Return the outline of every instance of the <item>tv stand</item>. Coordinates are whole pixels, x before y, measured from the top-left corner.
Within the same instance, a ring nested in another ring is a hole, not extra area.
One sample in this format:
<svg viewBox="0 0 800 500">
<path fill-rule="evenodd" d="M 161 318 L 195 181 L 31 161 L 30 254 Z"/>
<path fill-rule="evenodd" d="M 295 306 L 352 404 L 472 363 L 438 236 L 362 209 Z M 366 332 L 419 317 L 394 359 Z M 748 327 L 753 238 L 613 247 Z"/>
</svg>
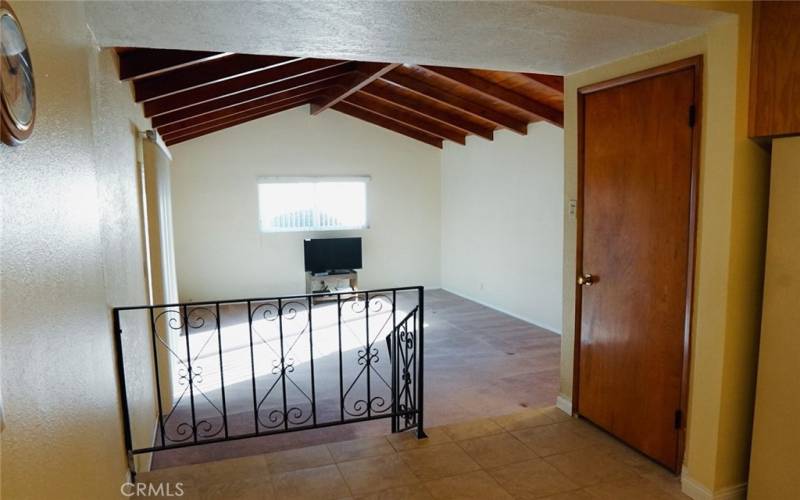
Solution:
<svg viewBox="0 0 800 500">
<path fill-rule="evenodd" d="M 358 289 L 358 276 L 356 271 L 351 270 L 339 271 L 335 271 L 315 274 L 310 272 L 306 272 L 306 294 L 342 293 L 356 292 Z M 327 300 L 336 300 L 336 296 L 326 296 L 322 295 L 313 299 L 316 302 Z"/>
</svg>

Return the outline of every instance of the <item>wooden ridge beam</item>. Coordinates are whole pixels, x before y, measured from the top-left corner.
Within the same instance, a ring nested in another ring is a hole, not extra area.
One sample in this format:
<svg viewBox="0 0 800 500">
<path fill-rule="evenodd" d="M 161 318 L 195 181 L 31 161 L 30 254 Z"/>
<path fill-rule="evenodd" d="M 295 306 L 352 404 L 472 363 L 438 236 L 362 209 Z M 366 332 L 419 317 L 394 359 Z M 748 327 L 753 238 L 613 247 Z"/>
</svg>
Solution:
<svg viewBox="0 0 800 500">
<path fill-rule="evenodd" d="M 316 59 L 301 59 L 263 70 L 254 72 L 205 85 L 168 96 L 155 99 L 144 103 L 144 115 L 148 118 L 202 103 L 282 81 L 329 68 L 348 64 L 349 61 Z"/>
<path fill-rule="evenodd" d="M 563 127 L 563 112 L 550 107 L 543 103 L 530 99 L 491 82 L 462 69 L 434 66 L 419 66 L 420 68 L 466 86 L 482 94 L 499 100 L 505 103 L 559 127 Z"/>
<path fill-rule="evenodd" d="M 493 123 L 499 126 L 523 135 L 527 135 L 527 123 L 483 106 L 479 104 L 449 93 L 415 78 L 395 72 L 384 75 L 383 79 L 445 104 Z"/>
<path fill-rule="evenodd" d="M 159 127 L 156 128 L 162 136 L 179 131 L 183 129 L 189 128 L 218 120 L 227 119 L 233 116 L 245 113 L 250 113 L 262 110 L 267 107 L 273 107 L 296 101 L 302 98 L 307 100 L 321 96 L 321 89 L 309 89 L 302 92 L 298 91 L 292 91 L 226 108 L 213 112 Z"/>
<path fill-rule="evenodd" d="M 212 83 L 226 80 L 230 78 L 277 66 L 296 59 L 288 57 L 234 54 L 149 77 L 135 80 L 133 84 L 136 102 L 142 102 L 188 90 Z"/>
<path fill-rule="evenodd" d="M 564 90 L 564 80 L 563 76 L 532 73 L 518 73 L 521 75 L 549 89 L 557 92 L 563 94 Z"/>
<path fill-rule="evenodd" d="M 419 130 L 428 134 L 440 137 L 464 145 L 466 134 L 457 129 L 441 123 L 417 112 L 411 111 L 382 99 L 362 92 L 357 92 L 347 98 L 344 102 L 352 104 Z"/>
<path fill-rule="evenodd" d="M 233 53 L 220 52 L 156 49 L 137 48 L 123 51 L 117 50 L 119 65 L 120 80 L 124 81 L 152 76 L 169 71 L 231 55 Z"/>
<path fill-rule="evenodd" d="M 311 114 L 316 115 L 327 109 L 337 103 L 344 100 L 383 75 L 391 71 L 400 65 L 399 63 L 359 63 L 355 74 L 350 77 L 349 81 L 344 84 L 339 92 L 334 93 L 322 101 L 312 104 L 311 109 Z"/>
<path fill-rule="evenodd" d="M 330 107 L 337 111 L 403 135 L 439 148 L 443 148 L 443 142 L 441 138 L 425 133 L 417 129 L 407 126 L 378 114 L 351 104 L 344 102 L 340 102 Z"/>
<path fill-rule="evenodd" d="M 300 98 L 288 101 L 275 106 L 268 106 L 254 111 L 250 113 L 243 113 L 184 129 L 168 134 L 162 136 L 163 140 L 169 145 L 178 142 L 228 128 L 249 121 L 267 116 L 305 104 L 309 102 L 308 98 Z"/>
<path fill-rule="evenodd" d="M 462 113 L 455 111 L 451 112 L 437 108 L 425 102 L 425 97 L 418 93 L 416 98 L 397 91 L 398 86 L 389 83 L 379 86 L 373 83 L 363 88 L 360 92 L 378 97 L 409 110 L 422 114 L 468 133 L 474 134 L 489 140 L 493 140 L 493 129 L 470 121 L 464 118 Z"/>
</svg>

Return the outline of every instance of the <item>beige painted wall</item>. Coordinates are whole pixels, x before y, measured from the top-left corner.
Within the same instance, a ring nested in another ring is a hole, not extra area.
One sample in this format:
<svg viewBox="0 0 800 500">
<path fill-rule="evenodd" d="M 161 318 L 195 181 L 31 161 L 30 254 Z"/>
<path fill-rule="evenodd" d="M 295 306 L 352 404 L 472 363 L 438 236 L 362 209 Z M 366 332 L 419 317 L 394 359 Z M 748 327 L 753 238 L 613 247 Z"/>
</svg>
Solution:
<svg viewBox="0 0 800 500">
<path fill-rule="evenodd" d="M 800 468 L 800 434 L 797 430 L 797 420 L 800 413 L 800 394 L 798 390 L 796 369 L 800 354 L 800 338 L 798 326 L 800 322 L 800 261 L 796 258 L 800 250 L 800 227 L 797 220 L 800 209 L 800 137 L 773 140 L 772 150 L 771 186 L 763 319 L 759 359 L 752 456 L 748 494 L 751 500 L 763 500 L 789 498 L 800 490 L 800 477 L 797 473 Z"/>
<path fill-rule="evenodd" d="M 760 298 L 768 183 L 767 155 L 748 139 L 746 134 L 751 12 L 750 3 L 720 2 L 691 5 L 739 14 L 738 20 L 717 23 L 706 35 L 569 76 L 565 79 L 565 195 L 568 200 L 577 198 L 577 88 L 699 54 L 705 57 L 697 250 L 687 447 L 684 459 L 689 478 L 710 492 L 746 482 L 755 377 L 755 367 L 761 304 Z M 575 287 L 576 267 L 575 263 L 576 221 L 564 214 L 564 322 L 562 346 L 561 395 L 568 400 L 572 398 Z"/>
<path fill-rule="evenodd" d="M 562 317 L 562 247 L 563 229 L 561 215 L 564 211 L 563 182 L 563 132 L 560 128 L 541 122 L 529 126 L 526 137 L 504 130 L 495 132 L 494 142 L 471 136 L 465 146 L 447 142 L 442 155 L 442 288 L 480 302 L 556 332 L 560 334 Z"/>
<path fill-rule="evenodd" d="M 116 385 L 110 306 L 146 301 L 136 174 L 136 127 L 146 126 L 138 108 L 133 104 L 128 85 L 116 81 L 113 54 L 92 47 L 82 4 L 63 2 L 14 2 L 30 47 L 36 80 L 38 113 L 36 129 L 28 144 L 15 148 L 0 146 L 0 195 L 2 199 L 2 260 L 0 264 L 2 323 L 2 388 L 6 427 L 2 434 L 2 483 L 0 497 L 11 499 L 107 499 L 119 496 L 119 488 L 127 473 Z M 152 397 L 152 382 L 147 372 L 132 374 L 132 398 L 144 400 Z M 133 415 L 136 421 L 152 428 L 152 405 Z M 133 363 L 147 366 L 146 355 Z"/>
<path fill-rule="evenodd" d="M 182 301 L 236 298 L 282 294 L 305 293 L 303 238 L 358 236 L 363 238 L 363 269 L 359 271 L 359 285 L 362 289 L 414 285 L 436 288 L 440 283 L 440 150 L 425 144 L 332 110 L 311 117 L 307 105 L 170 147 L 174 157 L 172 184 L 176 258 L 179 292 Z M 258 176 L 317 175 L 372 176 L 368 186 L 368 229 L 356 231 L 261 233 L 259 229 L 257 185 Z"/>
</svg>

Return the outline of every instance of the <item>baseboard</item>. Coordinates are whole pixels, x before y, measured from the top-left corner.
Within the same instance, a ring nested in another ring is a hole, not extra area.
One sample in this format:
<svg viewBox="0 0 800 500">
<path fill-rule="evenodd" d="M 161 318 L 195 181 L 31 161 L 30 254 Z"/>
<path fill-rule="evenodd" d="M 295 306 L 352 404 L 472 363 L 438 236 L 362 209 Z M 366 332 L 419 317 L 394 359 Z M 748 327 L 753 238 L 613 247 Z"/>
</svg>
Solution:
<svg viewBox="0 0 800 500">
<path fill-rule="evenodd" d="M 722 488 L 716 491 L 711 490 L 692 477 L 689 473 L 687 468 L 684 466 L 681 472 L 681 489 L 684 494 L 695 500 L 745 500 L 747 495 L 747 483 Z"/>
<path fill-rule="evenodd" d="M 556 401 L 556 407 L 568 415 L 572 416 L 572 401 L 564 396 L 559 394 Z"/>
<path fill-rule="evenodd" d="M 559 335 L 563 334 L 560 330 L 550 326 L 532 321 L 529 319 L 489 303 L 442 286 L 440 289 L 450 293 L 492 309 L 530 324 L 537 327 L 545 329 Z"/>
</svg>

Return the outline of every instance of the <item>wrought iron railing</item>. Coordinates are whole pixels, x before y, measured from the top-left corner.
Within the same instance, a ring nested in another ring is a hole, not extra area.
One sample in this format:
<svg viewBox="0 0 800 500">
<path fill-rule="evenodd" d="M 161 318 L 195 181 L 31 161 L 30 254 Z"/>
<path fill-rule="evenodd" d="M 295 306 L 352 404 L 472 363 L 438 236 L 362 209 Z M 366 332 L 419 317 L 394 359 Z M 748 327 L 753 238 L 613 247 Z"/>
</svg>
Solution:
<svg viewBox="0 0 800 500">
<path fill-rule="evenodd" d="M 386 418 L 391 419 L 391 432 L 414 430 L 423 438 L 423 379 L 424 291 L 421 286 L 378 290 L 113 308 L 113 317 L 126 449 L 132 474 L 136 473 L 134 455 L 186 447 Z M 146 424 L 148 412 L 156 412 L 155 431 Z M 134 414 L 144 414 L 146 418 L 134 418 Z"/>
</svg>

